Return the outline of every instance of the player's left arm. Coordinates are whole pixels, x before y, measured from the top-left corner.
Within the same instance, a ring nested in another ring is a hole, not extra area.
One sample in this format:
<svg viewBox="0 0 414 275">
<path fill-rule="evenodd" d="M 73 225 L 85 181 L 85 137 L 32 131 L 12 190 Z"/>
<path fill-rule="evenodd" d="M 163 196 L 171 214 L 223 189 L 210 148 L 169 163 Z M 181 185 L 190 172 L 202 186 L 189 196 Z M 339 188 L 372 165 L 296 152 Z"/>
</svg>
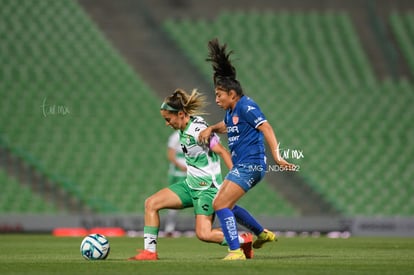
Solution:
<svg viewBox="0 0 414 275">
<path fill-rule="evenodd" d="M 258 130 L 262 132 L 267 143 L 271 151 L 272 155 L 273 158 L 278 165 L 289 170 L 294 171 L 295 167 L 295 165 L 288 162 L 281 157 L 278 148 L 278 142 L 275 134 L 273 129 L 270 124 L 266 121 L 264 121 L 258 126 L 257 127 Z"/>
<path fill-rule="evenodd" d="M 215 135 L 213 135 L 210 139 L 210 145 L 209 145 L 211 150 L 219 155 L 223 160 L 226 166 L 229 170 L 231 170 L 233 165 L 230 153 L 228 151 L 220 142 L 218 137 Z"/>
</svg>

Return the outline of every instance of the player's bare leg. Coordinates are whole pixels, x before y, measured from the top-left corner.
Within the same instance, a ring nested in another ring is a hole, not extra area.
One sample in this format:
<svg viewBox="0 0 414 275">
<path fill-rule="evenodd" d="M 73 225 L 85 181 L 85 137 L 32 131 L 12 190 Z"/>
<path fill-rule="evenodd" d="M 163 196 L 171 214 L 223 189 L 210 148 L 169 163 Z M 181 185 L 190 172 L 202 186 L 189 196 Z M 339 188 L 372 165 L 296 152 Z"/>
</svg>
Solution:
<svg viewBox="0 0 414 275">
<path fill-rule="evenodd" d="M 159 211 L 166 208 L 173 209 L 177 209 L 182 208 L 182 204 L 180 199 L 174 192 L 167 188 L 164 188 L 159 191 L 145 200 L 145 215 L 144 238 L 144 250 L 141 250 L 138 254 L 133 257 L 129 258 L 129 260 L 158 260 L 157 248 L 158 232 L 159 232 L 160 222 Z"/>
</svg>

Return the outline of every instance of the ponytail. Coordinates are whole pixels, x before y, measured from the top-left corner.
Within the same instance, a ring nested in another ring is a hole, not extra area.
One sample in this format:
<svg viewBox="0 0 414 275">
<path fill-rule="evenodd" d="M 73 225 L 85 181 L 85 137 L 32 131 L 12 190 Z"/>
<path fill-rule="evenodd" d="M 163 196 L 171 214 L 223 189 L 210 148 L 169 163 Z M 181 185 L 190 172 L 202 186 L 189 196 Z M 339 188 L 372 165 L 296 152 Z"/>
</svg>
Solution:
<svg viewBox="0 0 414 275">
<path fill-rule="evenodd" d="M 187 114 L 191 116 L 192 115 L 200 115 L 205 114 L 202 109 L 207 105 L 206 101 L 206 97 L 197 91 L 197 89 L 193 89 L 192 93 L 188 94 L 185 90 L 181 89 L 176 89 L 173 94 L 167 97 L 161 107 L 162 110 L 167 110 L 171 112 L 177 112 L 182 111 Z"/>
</svg>

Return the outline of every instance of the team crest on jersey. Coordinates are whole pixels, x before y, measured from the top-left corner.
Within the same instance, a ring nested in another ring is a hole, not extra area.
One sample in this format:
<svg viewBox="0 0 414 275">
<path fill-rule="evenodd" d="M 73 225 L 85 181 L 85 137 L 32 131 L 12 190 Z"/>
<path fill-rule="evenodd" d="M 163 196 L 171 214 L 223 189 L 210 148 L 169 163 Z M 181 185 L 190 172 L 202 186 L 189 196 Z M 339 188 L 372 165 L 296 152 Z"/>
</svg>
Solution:
<svg viewBox="0 0 414 275">
<path fill-rule="evenodd" d="M 191 141 L 189 136 L 187 136 L 186 139 L 186 144 L 189 145 Z"/>
<path fill-rule="evenodd" d="M 239 117 L 235 115 L 235 116 L 232 117 L 232 121 L 235 126 L 239 121 Z"/>
</svg>

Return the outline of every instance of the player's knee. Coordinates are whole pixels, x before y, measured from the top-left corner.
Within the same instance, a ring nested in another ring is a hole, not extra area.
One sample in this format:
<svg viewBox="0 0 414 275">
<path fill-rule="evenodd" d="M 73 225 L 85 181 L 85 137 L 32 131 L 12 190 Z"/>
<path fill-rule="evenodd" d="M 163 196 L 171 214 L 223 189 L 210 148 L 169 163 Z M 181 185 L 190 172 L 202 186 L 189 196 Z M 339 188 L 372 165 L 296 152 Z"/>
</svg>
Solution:
<svg viewBox="0 0 414 275">
<path fill-rule="evenodd" d="M 216 211 L 221 209 L 225 207 L 221 202 L 220 199 L 215 198 L 213 201 L 212 205 L 214 210 Z"/>
<path fill-rule="evenodd" d="M 156 204 L 157 206 L 156 199 L 152 197 L 154 196 L 152 196 L 148 198 L 145 201 L 145 210 L 148 211 L 152 211 L 150 210 L 154 211 L 158 210 Z"/>
</svg>

